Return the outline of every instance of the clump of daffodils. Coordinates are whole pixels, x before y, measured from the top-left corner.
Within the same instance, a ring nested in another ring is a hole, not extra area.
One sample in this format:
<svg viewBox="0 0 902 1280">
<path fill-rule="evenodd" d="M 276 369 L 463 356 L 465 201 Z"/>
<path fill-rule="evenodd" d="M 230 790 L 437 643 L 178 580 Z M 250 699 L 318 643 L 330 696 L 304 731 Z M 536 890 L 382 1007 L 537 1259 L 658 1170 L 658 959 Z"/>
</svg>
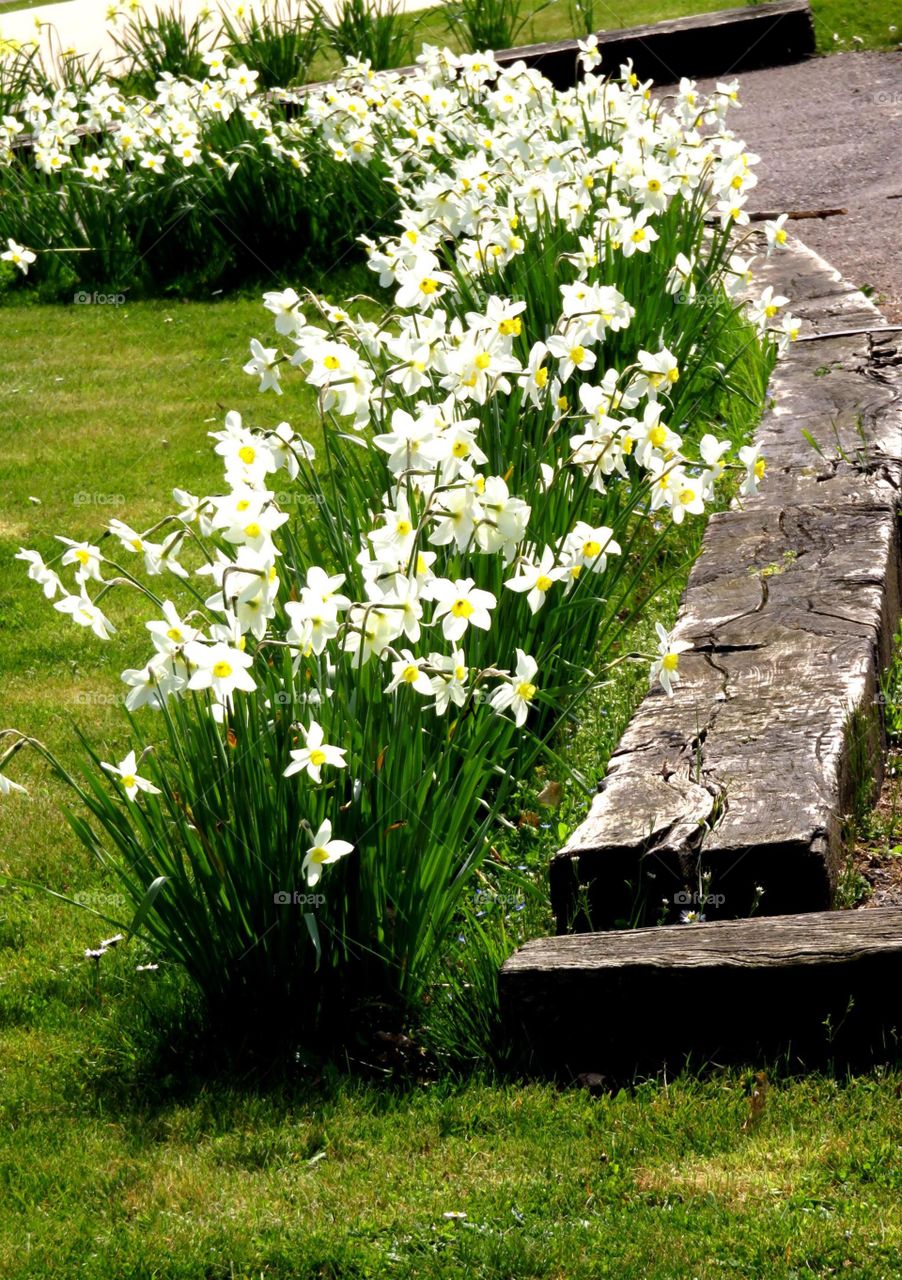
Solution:
<svg viewBox="0 0 902 1280">
<path fill-rule="evenodd" d="M 316 391 L 323 440 L 307 441 L 286 421 L 262 427 L 230 412 L 210 437 L 223 468 L 222 492 L 199 496 L 176 488 L 173 509 L 145 531 L 113 519 L 97 542 L 61 539 L 56 563 L 25 549 L 18 555 L 55 609 L 105 641 L 115 632 L 104 602 L 112 588 L 140 591 L 151 603 L 146 660 L 122 673 L 128 710 L 154 709 L 176 745 L 200 716 L 206 750 L 266 752 L 261 784 L 287 815 L 283 834 L 309 887 L 343 876 L 366 920 L 338 910 L 330 927 L 407 972 L 425 937 L 440 938 L 434 910 L 399 957 L 400 923 L 423 911 L 425 866 L 437 868 L 427 887 L 446 922 L 453 893 L 486 852 L 484 814 L 493 812 L 506 784 L 549 743 L 556 721 L 602 680 L 631 608 L 635 575 L 684 521 L 704 516 L 729 469 L 740 472 L 742 493 L 753 494 L 765 471 L 757 448 L 735 449 L 700 408 L 713 389 L 730 389 L 731 365 L 719 346 L 728 325 L 747 322 L 763 344 L 792 338 L 772 292 L 747 304 L 751 265 L 732 241 L 754 179 L 753 159 L 725 125 L 736 87 L 722 84 L 707 98 L 687 81 L 668 110 L 626 69 L 619 83 L 593 76 L 564 94 L 521 65 L 502 72 L 491 57 L 425 50 L 414 76 L 376 75 L 352 65 L 338 86 L 309 96 L 301 122 L 287 125 L 282 139 L 315 131 L 343 165 L 384 164 L 399 200 L 398 232 L 365 244 L 370 266 L 393 302 L 377 322 L 287 288 L 264 295 L 276 341 L 252 339 L 246 371 L 275 396 L 285 376 L 300 376 Z M 119 765 L 101 764 L 122 802 L 150 822 L 183 824 L 184 801 L 153 752 L 144 779 L 133 751 Z M 671 694 L 685 645 L 659 627 L 651 679 Z M 161 89 L 160 112 L 178 108 L 186 125 L 212 106 L 175 81 Z M 229 107 L 247 113 L 251 87 L 235 85 Z M 31 104 L 32 123 L 44 127 L 49 105 Z M 132 140 L 139 165 L 147 137 Z M 146 132 L 154 113 L 129 123 Z M 384 886 L 368 900 L 368 876 Z M 782 222 L 768 236 L 779 246 Z"/>
</svg>

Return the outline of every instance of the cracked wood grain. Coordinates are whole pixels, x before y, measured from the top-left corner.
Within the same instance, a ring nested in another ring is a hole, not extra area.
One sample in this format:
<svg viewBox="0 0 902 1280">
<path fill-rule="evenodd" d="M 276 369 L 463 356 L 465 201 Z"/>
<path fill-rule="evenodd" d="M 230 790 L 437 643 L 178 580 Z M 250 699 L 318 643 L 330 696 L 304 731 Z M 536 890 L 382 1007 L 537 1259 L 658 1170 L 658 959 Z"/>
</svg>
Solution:
<svg viewBox="0 0 902 1280">
<path fill-rule="evenodd" d="M 894 1054 L 902 1018 L 902 908 L 877 908 L 867 912 L 826 912 L 717 922 L 684 927 L 639 929 L 543 938 L 528 943 L 506 962 L 500 974 L 501 1008 L 506 1031 L 527 1070 L 572 1075 L 588 1071 L 629 1078 L 635 1073 L 737 1059 L 749 1061 L 776 1056 L 807 1068 L 827 1061 L 862 1066 Z M 636 1017 L 636 1008 L 647 1010 L 649 1017 Z"/>
</svg>

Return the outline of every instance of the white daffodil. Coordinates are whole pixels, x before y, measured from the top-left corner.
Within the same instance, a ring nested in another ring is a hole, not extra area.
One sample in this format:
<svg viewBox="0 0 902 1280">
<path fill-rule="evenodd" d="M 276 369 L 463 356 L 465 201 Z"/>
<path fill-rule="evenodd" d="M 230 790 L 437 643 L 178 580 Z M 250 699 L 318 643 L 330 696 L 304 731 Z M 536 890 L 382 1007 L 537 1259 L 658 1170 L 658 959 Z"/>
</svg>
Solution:
<svg viewBox="0 0 902 1280">
<path fill-rule="evenodd" d="M 129 711 L 135 711 L 144 706 L 159 710 L 168 697 L 181 692 L 187 685 L 186 669 L 179 669 L 168 656 L 158 654 L 144 668 L 126 669 L 120 677 L 130 690 L 125 699 L 125 705 Z"/>
<path fill-rule="evenodd" d="M 5 774 L 0 773 L 0 796 L 7 796 L 15 792 L 27 794 L 26 788 L 8 778 Z"/>
<path fill-rule="evenodd" d="M 553 548 L 545 547 L 538 563 L 521 560 L 517 574 L 512 578 L 506 580 L 504 584 L 506 588 L 517 593 L 525 593 L 530 610 L 534 614 L 540 610 L 545 602 L 547 594 L 554 584 L 567 576 L 567 567 L 558 563 Z"/>
<path fill-rule="evenodd" d="M 182 621 L 172 601 L 165 601 L 162 607 L 163 619 L 148 621 L 145 625 L 153 640 L 154 646 L 158 653 L 169 656 L 181 649 L 189 641 L 194 639 L 198 633 L 198 628 Z"/>
<path fill-rule="evenodd" d="M 680 654 L 693 648 L 690 642 L 673 640 L 672 636 L 659 622 L 654 625 L 658 636 L 658 655 L 652 664 L 649 683 L 653 686 L 656 680 L 670 697 L 672 695 L 673 687 L 680 679 L 678 668 Z"/>
<path fill-rule="evenodd" d="M 109 773 L 119 779 L 127 797 L 131 801 L 135 801 L 139 792 L 150 794 L 161 794 L 159 789 L 148 780 L 140 776 L 137 771 L 138 767 L 135 751 L 130 751 L 125 758 L 116 765 L 101 761 L 101 767 Z"/>
<path fill-rule="evenodd" d="M 85 542 L 77 542 L 57 534 L 57 540 L 68 548 L 63 554 L 61 560 L 62 565 L 76 565 L 75 575 L 77 583 L 82 584 L 89 580 L 103 581 L 101 570 L 103 559 L 100 549 L 95 545 Z"/>
<path fill-rule="evenodd" d="M 723 474 L 725 469 L 724 457 L 732 447 L 729 440 L 719 440 L 710 433 L 705 433 L 699 443 L 699 454 L 705 465 L 701 478 L 703 492 L 706 499 L 711 500 L 714 490 L 714 486 Z"/>
<path fill-rule="evenodd" d="M 517 727 L 522 727 L 527 718 L 530 706 L 537 693 L 535 678 L 537 671 L 537 662 L 518 647 L 516 651 L 516 669 L 513 675 L 509 677 L 493 691 L 488 701 L 496 712 L 511 711 Z"/>
<path fill-rule="evenodd" d="M 559 360 L 559 375 L 561 382 L 566 382 L 576 370 L 585 372 L 595 367 L 596 357 L 586 344 L 591 339 L 581 326 L 562 335 L 552 335 L 547 342 L 548 352 Z"/>
<path fill-rule="evenodd" d="M 435 620 L 442 620 L 442 628 L 445 638 L 452 642 L 460 641 L 470 625 L 487 631 L 491 628 L 490 610 L 497 606 L 496 597 L 490 592 L 476 588 L 473 578 L 453 580 L 438 578 L 429 581 L 429 591 L 432 599 L 436 601 Z"/>
<path fill-rule="evenodd" d="M 192 673 L 188 682 L 188 688 L 198 690 L 209 689 L 218 702 L 225 703 L 229 702 L 235 690 L 252 692 L 257 686 L 249 671 L 253 661 L 251 655 L 223 642 L 207 644 L 194 640 L 185 645 L 184 656 Z"/>
<path fill-rule="evenodd" d="M 327 765 L 337 768 L 347 768 L 345 758 L 346 750 L 325 743 L 323 730 L 316 720 L 312 720 L 308 729 L 300 726 L 305 738 L 305 745 L 302 749 L 290 750 L 291 762 L 284 771 L 284 776 L 288 777 L 305 770 L 313 782 L 318 783 L 322 781 L 322 766 Z"/>
<path fill-rule="evenodd" d="M 759 444 L 742 446 L 738 452 L 739 459 L 746 469 L 746 474 L 739 492 L 744 496 L 750 496 L 757 493 L 759 486 L 765 475 L 766 467 L 766 461 L 761 453 Z"/>
<path fill-rule="evenodd" d="M 584 521 L 578 521 L 567 538 L 566 547 L 567 554 L 572 558 L 572 563 L 581 569 L 586 568 L 595 574 L 603 574 L 607 566 L 607 556 L 621 554 L 621 546 L 613 537 L 613 530 L 606 526 L 593 526 Z"/>
<path fill-rule="evenodd" d="M 431 695 L 433 691 L 431 680 L 425 668 L 426 664 L 424 659 L 416 657 L 409 649 L 403 649 L 398 658 L 392 662 L 392 680 L 386 687 L 386 693 L 393 693 L 402 685 L 408 686 L 418 693 L 427 696 Z"/>
<path fill-rule="evenodd" d="M 302 865 L 302 872 L 306 875 L 308 887 L 313 887 L 319 883 L 324 866 L 335 862 L 353 852 L 354 846 L 348 842 L 332 838 L 332 825 L 329 819 L 323 821 L 313 838 L 313 845 L 307 852 Z"/>
<path fill-rule="evenodd" d="M 56 572 L 46 566 L 41 555 L 37 551 L 21 548 L 14 558 L 28 564 L 28 578 L 42 587 L 45 598 L 51 601 L 58 594 L 65 594 L 65 589 Z"/>
<path fill-rule="evenodd" d="M 766 221 L 764 226 L 768 248 L 769 250 L 786 248 L 788 241 L 788 234 L 785 228 L 788 215 L 784 214 L 775 219 Z"/>
<path fill-rule="evenodd" d="M 272 313 L 275 318 L 275 328 L 278 333 L 284 336 L 294 335 L 305 323 L 303 315 L 298 310 L 300 299 L 296 291 L 290 287 L 280 291 L 269 291 L 263 294 L 263 306 Z"/>
<path fill-rule="evenodd" d="M 434 672 L 431 682 L 432 691 L 435 697 L 434 707 L 436 714 L 442 715 L 446 713 L 450 705 L 463 706 L 466 700 L 468 691 L 466 685 L 469 675 L 469 671 L 463 650 L 456 649 L 449 655 L 430 653 L 428 661 Z"/>
<path fill-rule="evenodd" d="M 279 369 L 279 356 L 276 348 L 264 348 L 258 340 L 252 339 L 250 343 L 251 358 L 243 367 L 244 372 L 260 378 L 259 390 L 263 392 L 269 389 L 274 390 L 278 396 L 282 394 Z"/>
<path fill-rule="evenodd" d="M 19 269 L 23 274 L 27 276 L 30 265 L 36 261 L 36 253 L 11 239 L 7 239 L 7 249 L 0 254 L 0 261 L 6 261 Z"/>
<path fill-rule="evenodd" d="M 54 607 L 59 612 L 70 616 L 77 625 L 91 629 L 99 639 L 108 640 L 116 629 L 110 621 L 83 591 L 79 596 L 71 595 L 55 602 Z"/>
</svg>

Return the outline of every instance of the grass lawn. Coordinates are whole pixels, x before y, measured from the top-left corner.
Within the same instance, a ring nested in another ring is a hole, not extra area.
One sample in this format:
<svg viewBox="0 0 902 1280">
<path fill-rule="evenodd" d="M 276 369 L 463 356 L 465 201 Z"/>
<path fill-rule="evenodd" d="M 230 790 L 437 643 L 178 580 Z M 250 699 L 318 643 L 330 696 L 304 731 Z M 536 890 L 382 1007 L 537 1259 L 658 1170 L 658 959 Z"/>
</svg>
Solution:
<svg viewBox="0 0 902 1280">
<path fill-rule="evenodd" d="M 181 990 L 162 975 L 134 973 L 136 952 L 113 953 L 100 976 L 81 955 L 104 931 L 99 923 L 40 894 L 0 888 L 0 1275 L 6 1280 L 130 1277 L 335 1277 L 627 1278 L 893 1276 L 902 1245 L 898 1205 L 902 1183 L 902 1076 L 880 1073 L 844 1084 L 821 1078 L 773 1083 L 758 1122 L 747 1128 L 749 1080 L 741 1073 L 645 1084 L 612 1097 L 480 1078 L 401 1088 L 358 1084 L 312 1067 L 276 1084 L 196 1077 L 181 1055 L 191 1031 Z M 145 641 L 120 611 L 118 639 L 104 647 L 54 615 L 11 558 L 22 543 L 50 551 L 52 532 L 91 536 L 113 515 L 150 519 L 173 484 L 205 492 L 219 477 L 203 430 L 231 407 L 264 424 L 283 416 L 315 437 L 313 400 L 292 380 L 282 401 L 262 399 L 241 371 L 248 336 L 270 331 L 256 296 L 209 303 L 152 302 L 122 306 L 8 306 L 0 310 L 5 346 L 0 385 L 0 709 L 0 722 L 31 727 L 65 753 L 70 719 L 76 718 L 115 753 L 127 737 L 113 698 L 120 668 L 144 653 Z M 106 906 L 111 891 L 65 831 L 56 790 L 33 761 L 24 762 L 32 796 L 0 805 L 0 867 Z M 335 297 L 360 285 L 342 277 L 331 282 Z M 150 1002 L 140 984 L 160 984 Z"/>
<path fill-rule="evenodd" d="M 29 9 L 48 4 L 60 4 L 68 2 L 68 0 L 0 0 L 0 15 L 7 13 Z"/>
</svg>

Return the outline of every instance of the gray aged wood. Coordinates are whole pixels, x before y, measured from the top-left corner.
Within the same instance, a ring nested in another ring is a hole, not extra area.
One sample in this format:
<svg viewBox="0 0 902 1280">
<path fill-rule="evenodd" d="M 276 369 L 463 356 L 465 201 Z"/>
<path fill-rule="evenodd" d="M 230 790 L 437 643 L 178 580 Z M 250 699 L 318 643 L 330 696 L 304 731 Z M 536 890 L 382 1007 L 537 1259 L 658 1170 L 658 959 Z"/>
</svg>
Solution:
<svg viewBox="0 0 902 1280">
<path fill-rule="evenodd" d="M 671 700 L 659 690 L 645 697 L 612 759 L 603 789 L 551 868 L 552 901 L 559 931 L 676 919 L 683 908 L 700 909 L 708 918 L 746 916 L 754 905 L 767 914 L 818 910 L 830 906 L 842 857 L 842 824 L 857 773 L 880 760 L 879 672 L 886 664 L 902 598 L 897 514 L 902 470 L 902 334 L 863 334 L 795 344 L 774 373 L 773 403 L 756 435 L 769 464 L 764 486 L 744 507 L 713 515 L 684 597 L 676 633 L 695 647 L 681 659 L 682 685 Z M 807 333 L 879 327 L 880 313 L 821 259 L 796 241 L 787 253 L 771 260 L 761 281 L 787 294 Z"/>
<path fill-rule="evenodd" d="M 738 1059 L 757 1061 L 777 1055 L 808 1065 L 829 1060 L 860 1064 L 898 1051 L 897 1028 L 902 1033 L 902 907 L 862 911 L 830 912 L 543 938 L 526 944 L 501 968 L 500 995 L 506 1029 L 527 1068 L 574 1075 L 590 1071 L 615 1076 L 691 1062 L 695 1065 Z"/>
<path fill-rule="evenodd" d="M 816 46 L 813 19 L 808 0 L 776 0 L 770 3 L 721 10 L 622 29 L 603 30 L 596 33 L 605 73 L 616 74 L 619 66 L 630 60 L 638 77 L 664 84 L 684 76 L 703 77 L 723 77 L 758 68 L 788 65 L 814 55 Z M 541 71 L 558 89 L 571 87 L 577 75 L 578 40 L 569 39 L 496 52 L 496 60 L 505 67 L 521 60 Z"/>
</svg>

